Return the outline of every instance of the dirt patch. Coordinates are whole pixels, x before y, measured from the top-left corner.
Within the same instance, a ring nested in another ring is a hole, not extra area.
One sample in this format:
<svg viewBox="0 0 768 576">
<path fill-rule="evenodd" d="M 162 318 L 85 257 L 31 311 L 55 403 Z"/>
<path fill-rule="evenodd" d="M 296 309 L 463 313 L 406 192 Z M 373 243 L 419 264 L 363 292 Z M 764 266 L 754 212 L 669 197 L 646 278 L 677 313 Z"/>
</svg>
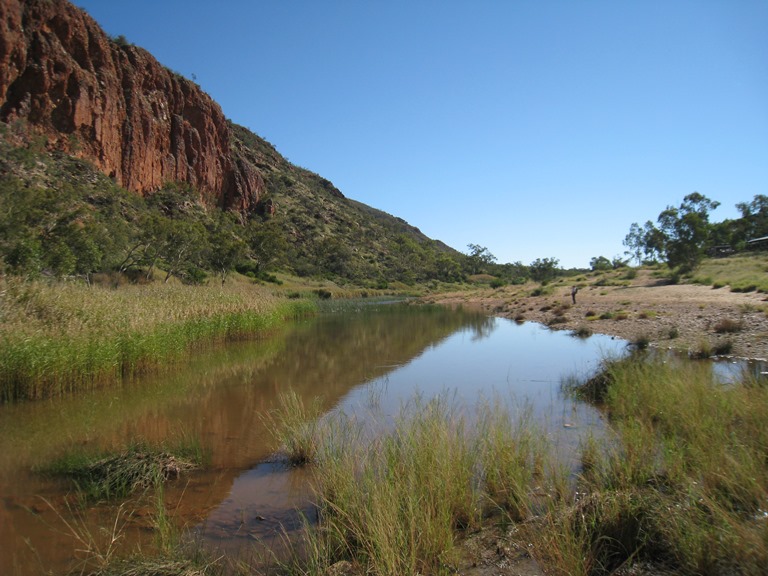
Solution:
<svg viewBox="0 0 768 576">
<path fill-rule="evenodd" d="M 620 286 L 599 286 L 582 282 L 573 304 L 570 285 L 563 282 L 546 288 L 549 293 L 533 296 L 535 285 L 515 286 L 436 295 L 423 299 L 428 302 L 452 305 L 467 305 L 478 306 L 492 314 L 521 321 L 535 321 L 557 329 L 605 334 L 636 342 L 642 340 L 655 347 L 675 349 L 696 355 L 701 352 L 745 358 L 764 360 L 768 358 L 768 299 L 764 293 L 732 293 L 727 287 L 716 289 L 700 285 L 678 284 L 664 284 L 647 271 L 641 271 L 637 277 Z"/>
</svg>

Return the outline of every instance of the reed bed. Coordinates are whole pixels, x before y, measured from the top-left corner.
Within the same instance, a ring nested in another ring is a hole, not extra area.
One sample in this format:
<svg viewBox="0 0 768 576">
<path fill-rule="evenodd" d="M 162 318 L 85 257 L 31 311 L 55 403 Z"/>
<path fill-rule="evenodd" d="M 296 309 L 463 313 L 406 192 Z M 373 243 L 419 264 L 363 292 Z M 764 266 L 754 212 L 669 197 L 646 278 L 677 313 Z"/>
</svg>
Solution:
<svg viewBox="0 0 768 576">
<path fill-rule="evenodd" d="M 311 447 L 319 523 L 307 528 L 306 546 L 286 571 L 298 574 L 322 573 L 337 562 L 348 562 L 361 574 L 438 574 L 456 571 L 461 537 L 489 521 L 516 524 L 520 536 L 547 575 L 602 576 L 624 569 L 688 575 L 763 574 L 768 562 L 768 397 L 768 386 L 748 377 L 741 383 L 724 385 L 714 381 L 710 367 L 702 363 L 665 361 L 639 352 L 628 359 L 606 362 L 603 377 L 590 381 L 587 396 L 600 403 L 610 418 L 606 436 L 586 436 L 582 441 L 580 470 L 565 469 L 525 410 L 515 412 L 495 399 L 471 414 L 445 396 L 429 400 L 417 397 L 389 424 L 376 427 L 341 414 L 324 417 L 303 440 Z M 281 408 L 308 414 L 295 397 Z"/>
<path fill-rule="evenodd" d="M 492 403 L 482 405 L 475 414 L 467 415 L 461 405 L 446 395 L 429 400 L 417 397 L 404 406 L 392 424 L 360 422 L 341 413 L 325 418 L 310 444 L 316 449 L 314 483 L 320 520 L 316 527 L 308 527 L 306 548 L 297 558 L 290 571 L 303 574 L 322 573 L 338 561 L 349 561 L 362 568 L 360 573 L 381 574 L 430 574 L 454 571 L 459 559 L 457 543 L 463 535 L 479 527 L 489 514 L 504 511 L 521 520 L 528 515 L 529 499 L 542 445 L 533 441 L 536 433 L 528 419 L 522 428 L 515 424 L 509 412 L 496 409 Z M 292 399 L 282 405 L 297 409 Z"/>
<path fill-rule="evenodd" d="M 310 300 L 282 300 L 251 285 L 203 286 L 160 285 L 140 286 L 124 286 L 116 289 L 72 283 L 24 282 L 18 278 L 0 278 L 0 402 L 57 396 L 112 383 L 176 361 L 196 347 L 216 342 L 250 337 L 270 329 L 287 319 L 313 313 L 316 305 Z"/>
<path fill-rule="evenodd" d="M 595 395 L 595 379 L 587 385 L 589 395 L 600 399 L 611 418 L 612 436 L 599 447 L 593 439 L 584 443 L 582 450 L 583 468 L 576 495 L 566 505 L 556 505 L 530 532 L 542 561 L 555 574 L 583 575 L 610 574 L 623 565 L 644 562 L 658 565 L 677 574 L 763 574 L 768 562 L 768 426 L 768 386 L 746 376 L 742 383 L 725 385 L 713 381 L 712 372 L 707 364 L 665 361 L 645 355 L 637 355 L 621 361 L 608 362 L 604 377 L 599 379 L 600 394 Z"/>
</svg>

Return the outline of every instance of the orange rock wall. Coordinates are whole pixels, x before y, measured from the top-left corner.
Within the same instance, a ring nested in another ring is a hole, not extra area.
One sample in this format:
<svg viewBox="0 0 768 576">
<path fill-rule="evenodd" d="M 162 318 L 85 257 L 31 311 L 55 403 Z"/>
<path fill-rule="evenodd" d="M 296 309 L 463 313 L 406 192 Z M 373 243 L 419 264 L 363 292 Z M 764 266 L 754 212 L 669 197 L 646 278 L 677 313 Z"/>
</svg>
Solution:
<svg viewBox="0 0 768 576">
<path fill-rule="evenodd" d="M 122 46 L 110 40 L 90 16 L 65 0 L 0 0 L 0 121 L 8 123 L 25 119 L 31 130 L 47 135 L 49 147 L 64 150 L 90 160 L 123 187 L 145 195 L 170 181 L 187 182 L 199 190 L 207 203 L 243 211 L 255 205 L 265 187 L 259 172 L 230 151 L 230 130 L 220 107 L 194 83 L 165 68 L 149 52 L 134 46 Z"/>
</svg>

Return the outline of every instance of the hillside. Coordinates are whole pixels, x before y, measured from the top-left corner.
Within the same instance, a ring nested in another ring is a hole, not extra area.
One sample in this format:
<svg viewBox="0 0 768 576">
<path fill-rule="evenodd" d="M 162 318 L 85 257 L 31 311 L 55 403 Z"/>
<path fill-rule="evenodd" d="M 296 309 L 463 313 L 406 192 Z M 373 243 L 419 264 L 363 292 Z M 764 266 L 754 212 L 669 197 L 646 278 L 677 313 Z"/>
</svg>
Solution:
<svg viewBox="0 0 768 576">
<path fill-rule="evenodd" d="M 0 0 L 0 184 L 5 211 L 0 223 L 7 233 L 0 242 L 0 264 L 12 272 L 64 275 L 161 267 L 188 281 L 201 276 L 195 270 L 225 273 L 234 268 L 258 274 L 280 269 L 301 275 L 323 276 L 374 284 L 460 278 L 462 255 L 401 220 L 345 197 L 328 179 L 289 163 L 267 141 L 226 119 L 221 109 L 198 85 L 163 66 L 148 51 L 106 35 L 90 16 L 67 2 Z M 42 226 L 28 211 L 45 214 L 55 225 Z M 134 200 L 120 191 L 132 192 Z"/>
</svg>

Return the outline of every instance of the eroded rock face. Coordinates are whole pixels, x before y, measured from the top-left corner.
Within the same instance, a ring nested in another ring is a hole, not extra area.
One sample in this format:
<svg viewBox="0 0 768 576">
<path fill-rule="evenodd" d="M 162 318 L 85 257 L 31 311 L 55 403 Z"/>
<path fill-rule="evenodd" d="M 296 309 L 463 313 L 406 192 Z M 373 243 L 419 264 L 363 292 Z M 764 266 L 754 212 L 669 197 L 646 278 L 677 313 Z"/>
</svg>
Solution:
<svg viewBox="0 0 768 576">
<path fill-rule="evenodd" d="M 264 183 L 258 171 L 230 150 L 230 129 L 219 106 L 194 83 L 168 70 L 144 49 L 111 41 L 91 17 L 64 0 L 0 0 L 0 121 L 10 124 L 26 121 L 27 129 L 46 135 L 49 147 L 63 150 L 90 160 L 123 187 L 146 195 L 170 181 L 186 182 L 198 189 L 209 204 L 246 211 L 256 204 L 264 189 Z"/>
</svg>

